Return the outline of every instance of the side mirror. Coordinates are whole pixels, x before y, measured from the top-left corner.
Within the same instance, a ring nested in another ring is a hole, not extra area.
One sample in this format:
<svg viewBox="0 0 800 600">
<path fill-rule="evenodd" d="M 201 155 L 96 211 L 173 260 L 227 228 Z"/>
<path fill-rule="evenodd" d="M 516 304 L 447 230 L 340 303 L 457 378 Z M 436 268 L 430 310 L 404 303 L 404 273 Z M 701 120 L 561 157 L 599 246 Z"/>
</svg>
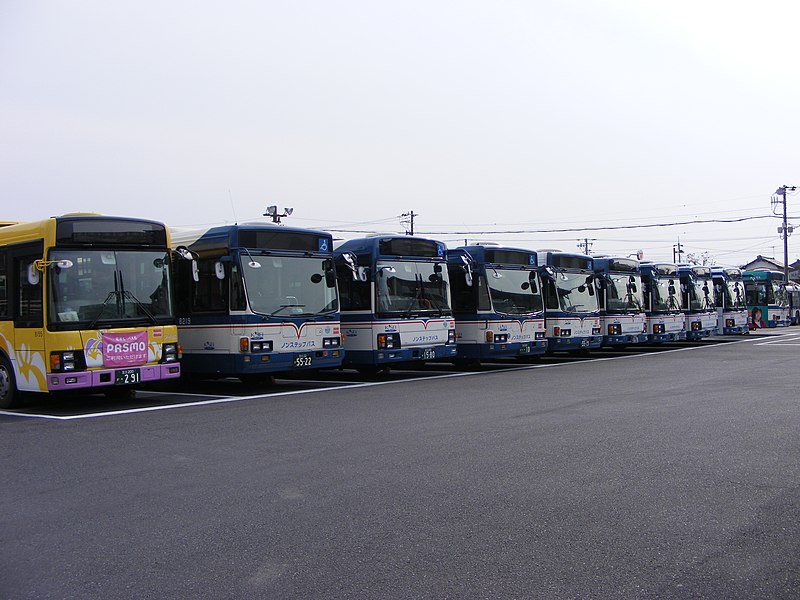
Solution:
<svg viewBox="0 0 800 600">
<path fill-rule="evenodd" d="M 369 281 L 368 271 L 368 267 L 358 267 L 354 275 L 354 280 L 365 282 Z"/>
<path fill-rule="evenodd" d="M 530 274 L 529 272 L 529 287 L 531 291 L 531 293 L 538 293 L 538 289 L 536 277 L 536 273 L 535 272 L 531 272 Z"/>
<path fill-rule="evenodd" d="M 199 282 L 200 277 L 199 276 L 199 271 L 198 264 L 196 260 L 192 260 L 191 263 L 191 268 L 192 278 L 194 282 Z"/>
<path fill-rule="evenodd" d="M 462 267 L 465 273 L 465 282 L 468 287 L 471 287 L 473 284 L 473 275 L 472 262 L 466 257 L 468 256 L 461 255 L 460 258 L 463 264 Z"/>
<path fill-rule="evenodd" d="M 27 268 L 27 281 L 29 285 L 34 286 L 38 285 L 40 282 L 40 272 L 32 262 Z"/>
<path fill-rule="evenodd" d="M 222 280 L 225 279 L 225 272 L 224 265 L 220 262 L 216 262 L 214 266 L 215 268 L 215 275 L 218 280 Z"/>
</svg>

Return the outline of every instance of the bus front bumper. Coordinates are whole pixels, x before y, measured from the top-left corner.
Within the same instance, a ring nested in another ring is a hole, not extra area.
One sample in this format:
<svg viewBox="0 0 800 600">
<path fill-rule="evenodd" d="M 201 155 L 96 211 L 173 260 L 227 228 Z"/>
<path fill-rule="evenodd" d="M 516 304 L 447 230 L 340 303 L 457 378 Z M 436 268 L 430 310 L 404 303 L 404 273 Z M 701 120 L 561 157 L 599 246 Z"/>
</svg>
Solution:
<svg viewBox="0 0 800 600">
<path fill-rule="evenodd" d="M 52 373 L 46 374 L 48 391 L 64 391 L 76 389 L 105 388 L 120 385 L 136 385 L 142 383 L 149 383 L 169 379 L 179 378 L 181 373 L 180 362 L 172 362 L 154 365 L 149 365 L 120 369 L 109 369 Z"/>
<path fill-rule="evenodd" d="M 602 346 L 614 346 L 634 344 L 642 343 L 646 342 L 648 338 L 647 334 L 642 333 L 638 334 L 629 334 L 621 335 L 603 336 Z"/>
<path fill-rule="evenodd" d="M 552 337 L 548 338 L 548 344 L 547 351 L 550 352 L 589 349 L 595 349 L 601 347 L 603 336 L 597 334 L 596 336 L 580 337 Z"/>
<path fill-rule="evenodd" d="M 522 357 L 527 356 L 534 356 L 544 354 L 547 349 L 547 340 L 532 340 L 527 342 L 501 343 L 474 343 L 470 344 L 464 343 L 457 345 L 459 359 L 476 360 L 485 360 Z"/>
<path fill-rule="evenodd" d="M 659 334 L 648 334 L 648 343 L 660 343 L 674 341 L 686 341 L 686 331 L 681 331 L 679 332 L 674 332 Z"/>
<path fill-rule="evenodd" d="M 457 346 L 453 344 L 442 344 L 437 346 L 368 351 L 347 351 L 343 365 L 348 366 L 368 366 L 389 365 L 398 363 L 452 360 L 457 356 Z"/>
</svg>

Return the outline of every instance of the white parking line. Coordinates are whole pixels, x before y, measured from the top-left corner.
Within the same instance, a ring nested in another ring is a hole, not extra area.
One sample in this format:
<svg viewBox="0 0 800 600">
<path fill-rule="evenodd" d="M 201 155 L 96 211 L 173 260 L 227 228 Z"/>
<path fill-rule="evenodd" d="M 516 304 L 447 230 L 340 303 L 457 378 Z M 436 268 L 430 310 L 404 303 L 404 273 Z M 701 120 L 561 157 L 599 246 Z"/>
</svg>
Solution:
<svg viewBox="0 0 800 600">
<path fill-rule="evenodd" d="M 800 345 L 800 334 L 794 333 L 787 333 L 775 337 L 767 341 L 755 343 L 758 346 L 770 345 L 793 346 Z"/>
<path fill-rule="evenodd" d="M 505 372 L 546 368 L 558 368 L 573 365 L 583 365 L 594 362 L 635 359 L 686 351 L 692 351 L 718 347 L 718 345 L 704 345 L 620 356 L 589 358 L 582 360 L 542 364 L 522 365 L 500 370 L 462 372 L 387 381 L 365 382 L 327 387 L 262 394 L 247 396 L 225 397 L 221 396 L 207 400 L 159 406 L 154 406 L 66 416 L 0 411 L 0 416 L 4 416 L 63 421 L 70 421 L 151 412 L 238 402 L 251 400 L 309 394 L 339 390 L 363 388 L 460 377 L 495 375 Z M 724 346 L 741 343 L 754 342 L 753 338 L 726 342 Z M 206 397 L 209 395 L 183 394 L 184 395 Z M 755 345 L 762 345 L 771 342 L 760 342 Z"/>
</svg>

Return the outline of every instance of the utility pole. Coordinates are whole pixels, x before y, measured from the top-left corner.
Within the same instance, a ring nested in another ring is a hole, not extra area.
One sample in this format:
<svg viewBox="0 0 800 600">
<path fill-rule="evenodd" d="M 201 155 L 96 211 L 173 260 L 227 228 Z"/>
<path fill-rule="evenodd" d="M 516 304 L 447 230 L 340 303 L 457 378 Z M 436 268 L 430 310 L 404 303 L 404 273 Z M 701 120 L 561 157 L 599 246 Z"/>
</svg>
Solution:
<svg viewBox="0 0 800 600">
<path fill-rule="evenodd" d="M 677 245 L 673 245 L 673 263 L 680 263 L 682 256 L 684 252 L 679 238 L 678 239 Z"/>
<path fill-rule="evenodd" d="M 583 241 L 579 240 L 577 246 L 579 249 L 583 250 L 584 254 L 589 255 L 590 253 L 592 243 L 595 239 L 584 238 Z"/>
<path fill-rule="evenodd" d="M 408 225 L 406 235 L 414 236 L 414 218 L 420 215 L 412 210 L 408 213 L 403 213 L 401 216 L 401 223 L 404 225 Z"/>
<path fill-rule="evenodd" d="M 797 190 L 797 186 L 789 186 L 783 185 L 776 190 L 776 195 L 782 195 L 783 212 L 782 219 L 782 227 L 778 229 L 783 239 L 784 261 L 784 281 L 788 284 L 789 279 L 788 274 L 788 236 L 790 232 L 787 221 L 787 200 L 786 202 L 787 191 L 793 192 Z"/>
</svg>

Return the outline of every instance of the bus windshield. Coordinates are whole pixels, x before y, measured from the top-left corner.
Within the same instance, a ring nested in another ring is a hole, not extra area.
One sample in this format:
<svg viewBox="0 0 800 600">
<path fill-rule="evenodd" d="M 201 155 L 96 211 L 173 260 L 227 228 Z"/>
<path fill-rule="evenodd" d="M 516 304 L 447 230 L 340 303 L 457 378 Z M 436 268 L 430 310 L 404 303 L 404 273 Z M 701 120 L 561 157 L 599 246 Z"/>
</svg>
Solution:
<svg viewBox="0 0 800 600">
<path fill-rule="evenodd" d="M 331 313 L 338 310 L 338 299 L 332 273 L 332 260 L 310 257 L 257 256 L 250 258 L 242 255 L 242 271 L 247 295 L 251 309 L 255 313 L 271 316 L 311 316 Z"/>
<path fill-rule="evenodd" d="M 675 287 L 675 283 L 673 279 L 657 279 L 653 281 L 653 310 L 664 312 L 679 312 L 681 308 L 680 298 Z"/>
<path fill-rule="evenodd" d="M 688 289 L 689 305 L 689 309 L 694 311 L 711 310 L 714 306 L 711 291 L 713 287 L 708 280 L 693 279 L 690 283 Z"/>
<path fill-rule="evenodd" d="M 448 287 L 449 283 L 448 274 L 445 262 L 401 261 L 379 261 L 376 266 L 375 281 L 378 313 L 397 313 L 409 316 L 413 313 L 433 313 L 442 314 L 450 311 Z"/>
<path fill-rule="evenodd" d="M 719 294 L 717 300 L 717 306 L 729 309 L 745 309 L 743 283 L 739 281 L 726 280 L 721 283 L 719 282 L 715 283 L 715 288 Z"/>
<path fill-rule="evenodd" d="M 786 306 L 786 301 L 783 286 L 777 286 L 771 281 L 756 281 L 746 285 L 746 298 L 747 304 L 751 306 L 758 305 L 773 305 Z"/>
<path fill-rule="evenodd" d="M 621 274 L 610 274 L 607 280 L 606 297 L 606 310 L 609 312 L 619 312 L 624 313 L 641 311 L 643 306 L 643 294 L 641 286 L 641 280 L 639 275 Z"/>
<path fill-rule="evenodd" d="M 487 280 L 494 311 L 501 314 L 518 315 L 535 313 L 543 311 L 543 306 L 541 293 L 536 272 L 532 271 L 487 268 Z"/>
<path fill-rule="evenodd" d="M 554 277 L 561 311 L 578 314 L 595 312 L 599 308 L 597 296 L 595 293 L 593 277 L 585 273 L 560 272 Z"/>
<path fill-rule="evenodd" d="M 54 249 L 49 256 L 50 264 L 48 268 L 50 292 L 49 323 L 59 329 L 91 329 L 100 323 L 127 321 L 148 321 L 154 324 L 167 321 L 173 317 L 172 306 L 169 255 L 163 251 L 117 250 L 96 250 L 84 249 L 72 250 Z"/>
</svg>

